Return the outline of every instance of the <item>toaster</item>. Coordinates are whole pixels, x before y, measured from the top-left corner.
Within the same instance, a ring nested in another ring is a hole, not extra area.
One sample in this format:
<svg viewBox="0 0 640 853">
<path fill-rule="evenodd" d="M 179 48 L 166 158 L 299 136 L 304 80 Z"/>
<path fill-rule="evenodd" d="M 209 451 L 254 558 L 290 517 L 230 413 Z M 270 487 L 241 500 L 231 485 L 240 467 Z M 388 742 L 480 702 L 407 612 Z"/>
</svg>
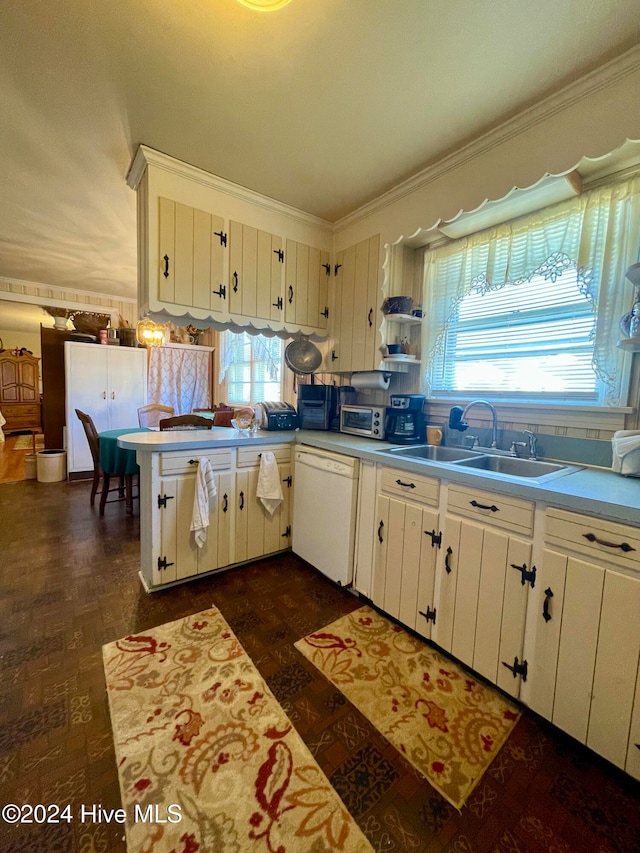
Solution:
<svg viewBox="0 0 640 853">
<path fill-rule="evenodd" d="M 298 416 L 295 408 L 290 404 L 282 402 L 267 402 L 257 404 L 262 412 L 261 428 L 270 431 L 275 431 L 294 430 L 298 428 Z"/>
</svg>

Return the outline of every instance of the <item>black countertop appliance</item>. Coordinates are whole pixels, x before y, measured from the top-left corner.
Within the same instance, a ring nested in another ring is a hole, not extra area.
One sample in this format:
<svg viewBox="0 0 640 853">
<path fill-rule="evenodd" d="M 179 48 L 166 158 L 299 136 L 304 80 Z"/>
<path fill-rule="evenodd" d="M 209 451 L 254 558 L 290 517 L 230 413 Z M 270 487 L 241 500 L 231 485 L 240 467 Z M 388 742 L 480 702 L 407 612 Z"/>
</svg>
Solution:
<svg viewBox="0 0 640 853">
<path fill-rule="evenodd" d="M 390 395 L 390 405 L 386 410 L 385 426 L 386 440 L 393 443 L 402 444 L 424 444 L 426 439 L 425 434 L 425 428 L 426 424 L 423 409 L 426 398 L 422 395 L 398 395 Z"/>
<path fill-rule="evenodd" d="M 332 385 L 306 384 L 298 384 L 298 420 L 300 429 L 319 430 L 330 430 L 332 419 L 336 416 L 337 396 L 337 388 Z"/>
</svg>

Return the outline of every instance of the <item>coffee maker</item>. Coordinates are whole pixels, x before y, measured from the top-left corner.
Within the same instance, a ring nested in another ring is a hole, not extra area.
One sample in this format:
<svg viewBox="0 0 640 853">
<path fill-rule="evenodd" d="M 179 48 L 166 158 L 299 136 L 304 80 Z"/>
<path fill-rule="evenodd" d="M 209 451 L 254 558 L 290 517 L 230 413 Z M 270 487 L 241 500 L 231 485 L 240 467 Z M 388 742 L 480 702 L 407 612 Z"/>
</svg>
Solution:
<svg viewBox="0 0 640 853">
<path fill-rule="evenodd" d="M 390 406 L 386 408 L 385 435 L 387 441 L 399 444 L 419 444 L 425 442 L 425 418 L 423 412 L 425 397 L 421 395 L 390 395 Z"/>
</svg>

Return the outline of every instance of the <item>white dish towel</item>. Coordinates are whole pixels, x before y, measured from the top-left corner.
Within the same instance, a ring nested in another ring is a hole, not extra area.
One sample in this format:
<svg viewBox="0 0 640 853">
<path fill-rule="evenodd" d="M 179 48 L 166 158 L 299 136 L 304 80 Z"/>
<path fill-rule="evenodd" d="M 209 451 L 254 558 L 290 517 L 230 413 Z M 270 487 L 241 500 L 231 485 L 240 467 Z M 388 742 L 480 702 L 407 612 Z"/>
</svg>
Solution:
<svg viewBox="0 0 640 853">
<path fill-rule="evenodd" d="M 627 476 L 640 476 L 640 431 L 630 431 L 619 431 L 615 432 L 612 438 L 612 470 Z"/>
<path fill-rule="evenodd" d="M 260 466 L 256 496 L 262 503 L 269 514 L 272 516 L 280 504 L 283 500 L 283 495 L 278 466 L 273 452 L 266 451 L 261 454 Z"/>
<path fill-rule="evenodd" d="M 216 497 L 217 493 L 214 475 L 210 460 L 205 457 L 200 457 L 196 474 L 195 491 L 190 530 L 194 532 L 195 541 L 198 547 L 202 548 L 206 542 L 209 523 L 210 502 Z"/>
</svg>

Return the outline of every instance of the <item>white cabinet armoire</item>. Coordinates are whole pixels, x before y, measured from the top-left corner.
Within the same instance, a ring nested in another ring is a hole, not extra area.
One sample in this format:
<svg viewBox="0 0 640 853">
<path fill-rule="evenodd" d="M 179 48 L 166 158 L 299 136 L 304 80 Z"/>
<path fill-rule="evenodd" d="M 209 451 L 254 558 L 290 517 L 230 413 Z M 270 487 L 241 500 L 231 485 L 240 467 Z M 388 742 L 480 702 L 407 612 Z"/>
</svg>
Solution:
<svg viewBox="0 0 640 853">
<path fill-rule="evenodd" d="M 74 410 L 79 409 L 92 417 L 98 432 L 113 429 L 138 428 L 137 409 L 146 404 L 147 370 L 147 349 L 65 341 L 66 431 L 67 468 L 69 473 L 93 471 L 93 462 L 83 427 Z"/>
</svg>

